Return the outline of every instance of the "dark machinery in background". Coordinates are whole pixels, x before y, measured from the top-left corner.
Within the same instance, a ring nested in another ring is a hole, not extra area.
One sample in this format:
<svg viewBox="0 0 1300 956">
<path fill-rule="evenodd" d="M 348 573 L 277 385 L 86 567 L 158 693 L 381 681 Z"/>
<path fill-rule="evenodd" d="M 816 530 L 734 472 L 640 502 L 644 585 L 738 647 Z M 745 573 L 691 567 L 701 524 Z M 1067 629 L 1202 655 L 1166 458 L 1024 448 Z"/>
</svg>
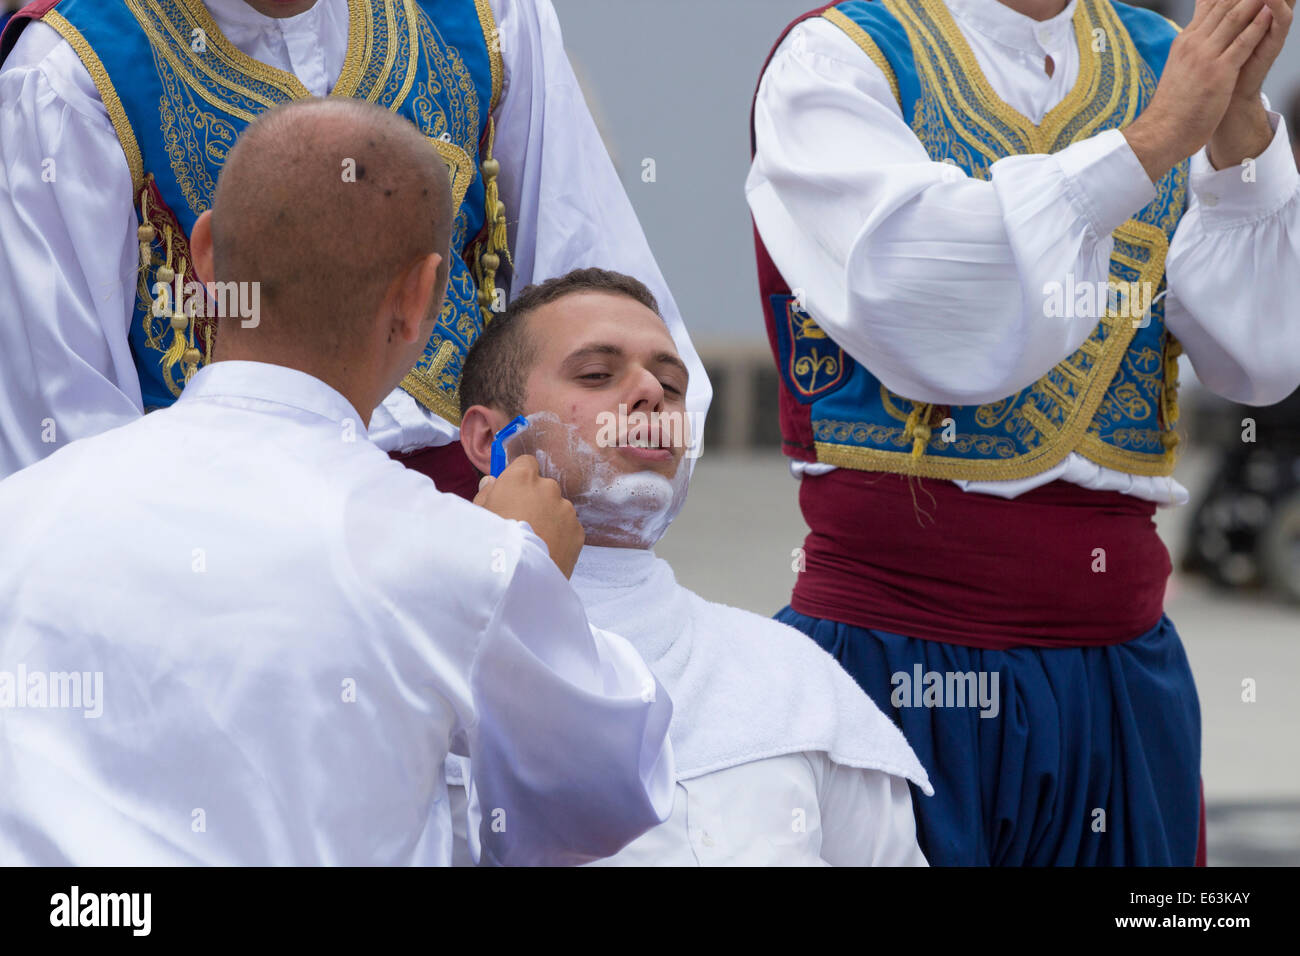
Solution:
<svg viewBox="0 0 1300 956">
<path fill-rule="evenodd" d="M 1199 503 L 1193 510 L 1180 568 L 1185 572 L 1202 574 L 1223 587 L 1267 589 L 1300 604 L 1300 390 L 1278 405 L 1260 408 L 1233 404 L 1207 398 L 1196 410 L 1197 444 L 1222 451 L 1220 459 Z"/>
</svg>

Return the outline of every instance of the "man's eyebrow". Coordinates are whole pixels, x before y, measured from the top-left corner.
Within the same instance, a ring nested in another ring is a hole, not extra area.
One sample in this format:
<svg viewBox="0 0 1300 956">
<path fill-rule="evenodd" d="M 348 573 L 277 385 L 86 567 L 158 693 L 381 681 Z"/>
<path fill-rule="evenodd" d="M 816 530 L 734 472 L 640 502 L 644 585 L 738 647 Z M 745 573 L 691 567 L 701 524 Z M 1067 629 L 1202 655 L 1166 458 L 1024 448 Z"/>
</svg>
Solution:
<svg viewBox="0 0 1300 956">
<path fill-rule="evenodd" d="M 597 355 L 616 357 L 620 358 L 626 356 L 623 348 L 611 343 L 593 343 L 583 346 L 570 353 L 563 361 L 563 365 L 567 367 L 590 357 Z M 670 365 L 677 369 L 689 380 L 689 370 L 682 360 L 677 356 L 668 352 L 659 352 L 652 357 L 652 361 L 656 363 Z"/>
<path fill-rule="evenodd" d="M 690 377 L 688 368 L 685 364 L 678 356 L 666 352 L 662 352 L 654 355 L 654 361 L 659 363 L 671 365 L 681 371 L 681 372 L 688 382 Z"/>
<path fill-rule="evenodd" d="M 603 355 L 615 357 L 622 357 L 624 353 L 623 349 L 613 344 L 601 343 L 593 343 L 581 347 L 569 354 L 564 360 L 564 365 L 569 365 L 595 355 Z"/>
</svg>

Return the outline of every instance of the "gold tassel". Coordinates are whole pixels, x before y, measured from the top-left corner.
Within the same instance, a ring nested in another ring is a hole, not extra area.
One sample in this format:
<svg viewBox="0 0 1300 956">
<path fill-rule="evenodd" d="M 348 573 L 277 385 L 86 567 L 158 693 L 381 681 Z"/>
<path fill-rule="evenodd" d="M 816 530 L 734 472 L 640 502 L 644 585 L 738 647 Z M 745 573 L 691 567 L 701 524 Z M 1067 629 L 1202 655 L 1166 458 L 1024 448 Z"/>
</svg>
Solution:
<svg viewBox="0 0 1300 956">
<path fill-rule="evenodd" d="M 188 320 L 183 311 L 178 309 L 173 313 L 171 322 L 174 332 L 172 340 L 162 359 L 162 363 L 165 375 L 170 382 L 171 373 L 176 364 L 182 361 L 188 348 L 188 344 L 184 332 L 185 326 Z"/>
<path fill-rule="evenodd" d="M 190 323 L 189 318 L 184 309 L 184 303 L 178 300 L 172 303 L 172 314 L 170 322 L 173 334 L 171 341 L 161 361 L 165 378 L 170 386 L 173 368 L 185 358 L 189 345 L 186 336 L 186 331 Z M 173 234 L 170 227 L 165 227 L 167 261 L 166 268 L 171 269 L 172 243 Z M 179 274 L 184 275 L 185 263 L 183 259 L 179 264 Z"/>
<path fill-rule="evenodd" d="M 496 295 L 496 273 L 503 255 L 508 263 L 513 264 L 508 247 L 508 230 L 505 204 L 500 200 L 498 180 L 501 165 L 493 156 L 495 133 L 494 117 L 489 116 L 486 141 L 480 166 L 485 188 L 484 208 L 487 230 L 487 234 L 477 253 L 478 291 L 477 296 L 484 322 L 490 321 L 493 303 Z"/>
<path fill-rule="evenodd" d="M 186 385 L 197 371 L 201 360 L 201 353 L 195 345 L 194 337 L 197 323 L 186 313 L 188 335 L 187 340 L 187 347 L 183 354 L 183 378 Z M 180 271 L 183 276 L 186 266 L 185 258 L 180 259 Z"/>
<path fill-rule="evenodd" d="M 495 225 L 494 214 L 500 201 L 499 196 L 499 187 L 497 179 L 499 172 L 499 161 L 489 157 L 481 164 L 485 183 L 485 199 L 484 204 L 485 214 L 489 216 L 490 224 Z M 489 233 L 488 244 L 492 245 L 492 237 Z"/>
<path fill-rule="evenodd" d="M 138 228 L 137 232 L 140 254 L 140 271 L 146 271 L 152 263 L 152 253 L 151 246 L 157 235 L 155 227 L 149 222 L 148 211 L 148 202 L 149 196 L 147 188 L 141 194 L 141 224 Z"/>
<path fill-rule="evenodd" d="M 933 406 L 926 403 L 914 403 L 913 408 L 906 421 L 904 428 L 904 436 L 914 438 L 911 454 L 912 459 L 918 459 L 922 457 L 931 437 L 931 429 L 929 423 L 929 419 Z"/>
<path fill-rule="evenodd" d="M 154 325 L 154 319 L 170 312 L 170 285 L 165 285 L 156 299 L 149 297 L 150 308 L 144 311 L 142 322 L 147 344 L 151 346 L 157 347 L 157 331 Z M 162 270 L 160 268 L 157 281 L 162 282 Z M 144 283 L 146 279 L 142 278 L 141 282 Z"/>
<path fill-rule="evenodd" d="M 496 218 L 492 233 L 492 240 L 494 251 L 505 255 L 507 262 L 513 267 L 513 262 L 508 247 L 508 228 L 505 204 L 498 200 L 495 206 Z"/>
<path fill-rule="evenodd" d="M 1178 359 L 1183 352 L 1182 346 L 1174 336 L 1166 332 L 1167 340 L 1166 344 L 1163 389 L 1165 422 L 1167 429 L 1161 436 L 1163 446 L 1168 450 L 1174 449 L 1180 443 L 1180 438 L 1174 429 L 1180 415 L 1178 399 L 1179 373 Z"/>
</svg>

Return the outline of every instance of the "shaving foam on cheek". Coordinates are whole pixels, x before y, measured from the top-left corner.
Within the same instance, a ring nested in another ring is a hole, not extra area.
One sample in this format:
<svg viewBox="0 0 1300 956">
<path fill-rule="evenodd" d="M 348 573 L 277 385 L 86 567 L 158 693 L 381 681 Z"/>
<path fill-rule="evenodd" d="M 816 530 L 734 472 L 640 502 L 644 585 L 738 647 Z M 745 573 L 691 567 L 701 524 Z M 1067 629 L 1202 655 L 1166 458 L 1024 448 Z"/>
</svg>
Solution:
<svg viewBox="0 0 1300 956">
<path fill-rule="evenodd" d="M 573 506 L 589 538 L 605 539 L 624 546 L 651 547 L 660 539 L 684 504 L 689 484 L 689 468 L 680 460 L 676 473 L 671 479 L 658 472 L 648 470 L 632 473 L 619 470 L 596 448 L 580 436 L 576 425 L 563 422 L 554 413 L 540 412 L 528 416 L 528 427 L 512 437 L 505 446 L 511 459 L 522 454 L 532 454 L 538 460 L 540 473 L 557 481 Z"/>
<path fill-rule="evenodd" d="M 630 474 L 618 474 L 606 484 L 598 483 L 573 503 L 580 521 L 590 536 L 597 529 L 613 541 L 639 547 L 651 548 L 663 535 L 684 502 L 687 485 L 684 468 L 680 468 L 672 480 L 659 473 L 646 471 Z"/>
</svg>

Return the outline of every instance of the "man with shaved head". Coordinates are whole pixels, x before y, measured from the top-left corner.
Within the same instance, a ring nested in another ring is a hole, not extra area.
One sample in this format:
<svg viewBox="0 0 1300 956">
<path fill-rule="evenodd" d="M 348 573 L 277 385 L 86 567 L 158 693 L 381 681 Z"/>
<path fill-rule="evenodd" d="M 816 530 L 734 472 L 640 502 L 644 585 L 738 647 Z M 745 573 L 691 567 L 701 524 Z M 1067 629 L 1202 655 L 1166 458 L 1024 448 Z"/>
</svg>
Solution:
<svg viewBox="0 0 1300 956">
<path fill-rule="evenodd" d="M 293 110 L 282 107 L 269 113 L 237 142 L 218 186 L 214 209 L 200 216 L 192 233 L 195 265 L 200 275 L 236 276 L 258 287 L 256 299 L 273 320 L 222 322 L 214 358 L 240 359 L 264 356 L 269 349 L 316 374 L 317 364 L 347 381 L 372 373 L 361 361 L 374 335 L 394 333 L 356 320 L 383 302 L 393 275 L 430 262 L 430 252 L 440 257 L 437 268 L 426 276 L 410 275 L 410 283 L 432 283 L 440 303 L 446 288 L 452 214 L 447 170 L 434 149 L 413 127 L 356 100 L 306 100 Z M 246 151 L 255 152 L 258 162 L 240 161 Z"/>
<path fill-rule="evenodd" d="M 0 483 L 0 709 L 0 864 L 444 864 L 451 861 L 452 826 L 442 768 L 448 752 L 472 757 L 474 796 L 483 811 L 483 863 L 583 863 L 610 855 L 669 815 L 674 767 L 666 737 L 672 703 L 624 639 L 591 627 L 568 581 L 584 538 L 573 508 L 530 455 L 513 462 L 469 504 L 397 463 L 370 441 L 363 423 L 417 359 L 444 302 L 452 206 L 445 163 L 415 128 L 376 105 L 330 99 L 279 107 L 252 124 L 227 159 L 214 207 L 196 221 L 191 244 L 197 274 L 210 282 L 260 288 L 257 322 L 223 318 L 216 350 L 171 407 L 66 447 Z"/>
</svg>

